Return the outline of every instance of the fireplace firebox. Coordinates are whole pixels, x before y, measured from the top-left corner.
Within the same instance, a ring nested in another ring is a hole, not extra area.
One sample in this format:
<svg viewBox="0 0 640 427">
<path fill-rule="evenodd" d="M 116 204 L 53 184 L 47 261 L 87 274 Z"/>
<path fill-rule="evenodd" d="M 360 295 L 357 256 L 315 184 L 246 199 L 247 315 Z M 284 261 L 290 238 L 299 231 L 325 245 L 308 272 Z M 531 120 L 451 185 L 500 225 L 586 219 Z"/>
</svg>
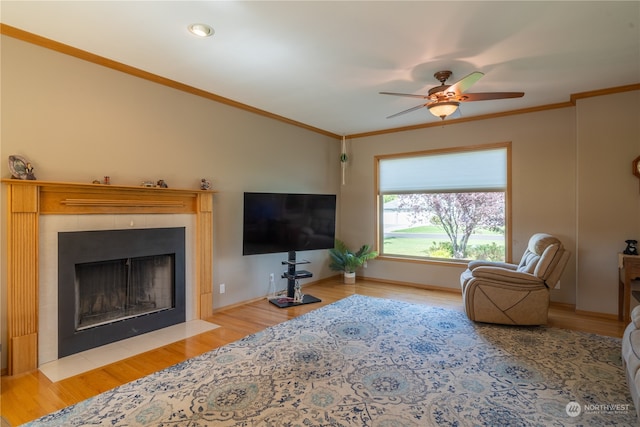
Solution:
<svg viewBox="0 0 640 427">
<path fill-rule="evenodd" d="M 155 228 L 58 233 L 58 358 L 113 342 L 145 333 L 185 321 L 185 228 Z"/>
</svg>

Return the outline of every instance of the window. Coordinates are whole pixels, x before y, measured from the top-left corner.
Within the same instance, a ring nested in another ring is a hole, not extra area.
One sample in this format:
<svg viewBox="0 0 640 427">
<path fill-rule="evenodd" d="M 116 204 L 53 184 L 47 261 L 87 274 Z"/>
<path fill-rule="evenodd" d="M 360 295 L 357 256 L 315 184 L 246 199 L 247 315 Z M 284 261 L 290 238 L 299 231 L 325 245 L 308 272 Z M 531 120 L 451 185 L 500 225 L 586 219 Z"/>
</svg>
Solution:
<svg viewBox="0 0 640 427">
<path fill-rule="evenodd" d="M 502 261 L 507 260 L 508 210 L 510 174 L 510 144 L 498 144 L 488 146 L 434 151 L 377 157 L 378 189 L 378 223 L 379 231 L 378 246 L 381 256 L 448 261 L 478 259 Z"/>
</svg>

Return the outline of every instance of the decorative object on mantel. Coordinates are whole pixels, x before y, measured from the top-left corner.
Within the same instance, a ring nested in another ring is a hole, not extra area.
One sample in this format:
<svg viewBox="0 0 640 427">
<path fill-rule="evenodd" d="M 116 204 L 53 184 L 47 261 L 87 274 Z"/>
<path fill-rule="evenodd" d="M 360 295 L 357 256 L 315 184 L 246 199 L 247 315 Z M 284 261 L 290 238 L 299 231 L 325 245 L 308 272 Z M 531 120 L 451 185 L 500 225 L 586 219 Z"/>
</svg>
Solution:
<svg viewBox="0 0 640 427">
<path fill-rule="evenodd" d="M 342 181 L 342 185 L 346 185 L 346 178 L 345 176 L 346 172 L 346 168 L 348 160 L 348 156 L 346 152 L 346 142 L 344 134 L 342 138 L 341 152 L 340 159 L 341 165 Z"/>
<path fill-rule="evenodd" d="M 168 186 L 166 182 L 162 179 L 161 179 L 157 181 L 157 187 L 164 188 L 168 188 Z"/>
<path fill-rule="evenodd" d="M 110 185 L 111 184 L 110 177 L 111 176 L 104 176 L 104 181 L 102 182 L 106 185 Z"/>
<path fill-rule="evenodd" d="M 638 255 L 637 245 L 638 241 L 636 240 L 630 239 L 625 241 L 627 244 L 627 246 L 623 252 L 626 255 Z"/>
<path fill-rule="evenodd" d="M 200 184 L 200 189 L 203 190 L 210 190 L 211 188 L 211 182 L 208 180 L 204 178 L 202 178 Z"/>
<path fill-rule="evenodd" d="M 143 181 L 141 184 L 141 186 L 149 188 L 152 188 L 156 186 L 156 184 L 152 181 Z"/>
<path fill-rule="evenodd" d="M 8 159 L 8 163 L 11 174 L 13 179 L 32 180 L 36 180 L 34 173 L 34 169 L 32 165 L 28 160 L 21 156 L 17 155 L 10 155 Z"/>
<path fill-rule="evenodd" d="M 102 184 L 99 180 L 95 179 L 92 181 L 92 184 Z"/>
</svg>

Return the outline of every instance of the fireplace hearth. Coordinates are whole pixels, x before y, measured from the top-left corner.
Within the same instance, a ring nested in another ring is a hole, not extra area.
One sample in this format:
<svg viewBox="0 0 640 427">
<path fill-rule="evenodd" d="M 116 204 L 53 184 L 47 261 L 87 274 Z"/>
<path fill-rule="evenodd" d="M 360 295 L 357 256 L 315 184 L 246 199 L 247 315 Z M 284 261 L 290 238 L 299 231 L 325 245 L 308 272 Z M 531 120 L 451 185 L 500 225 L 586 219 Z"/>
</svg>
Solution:
<svg viewBox="0 0 640 427">
<path fill-rule="evenodd" d="M 138 335 L 185 321 L 185 228 L 153 228 L 98 231 L 66 232 L 58 234 L 58 358 L 123 339 Z"/>
</svg>

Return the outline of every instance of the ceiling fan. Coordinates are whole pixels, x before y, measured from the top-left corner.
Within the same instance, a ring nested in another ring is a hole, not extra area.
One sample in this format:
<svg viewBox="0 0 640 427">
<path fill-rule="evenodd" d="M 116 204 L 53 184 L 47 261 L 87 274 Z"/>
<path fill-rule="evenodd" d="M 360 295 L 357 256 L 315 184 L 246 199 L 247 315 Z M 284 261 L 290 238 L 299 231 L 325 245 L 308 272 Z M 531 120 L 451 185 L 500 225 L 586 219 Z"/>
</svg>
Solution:
<svg viewBox="0 0 640 427">
<path fill-rule="evenodd" d="M 453 84 L 449 85 L 445 84 L 448 78 L 452 75 L 451 71 L 446 70 L 435 72 L 434 77 L 440 82 L 440 86 L 432 87 L 426 95 L 388 92 L 379 92 L 380 94 L 409 97 L 421 98 L 429 101 L 425 103 L 386 117 L 391 118 L 420 109 L 426 106 L 432 114 L 439 117 L 443 120 L 457 110 L 460 102 L 466 102 L 492 100 L 510 98 L 518 98 L 524 96 L 524 92 L 498 92 L 476 93 L 465 93 L 468 89 L 482 77 L 484 73 L 477 71 L 470 74 Z"/>
</svg>

